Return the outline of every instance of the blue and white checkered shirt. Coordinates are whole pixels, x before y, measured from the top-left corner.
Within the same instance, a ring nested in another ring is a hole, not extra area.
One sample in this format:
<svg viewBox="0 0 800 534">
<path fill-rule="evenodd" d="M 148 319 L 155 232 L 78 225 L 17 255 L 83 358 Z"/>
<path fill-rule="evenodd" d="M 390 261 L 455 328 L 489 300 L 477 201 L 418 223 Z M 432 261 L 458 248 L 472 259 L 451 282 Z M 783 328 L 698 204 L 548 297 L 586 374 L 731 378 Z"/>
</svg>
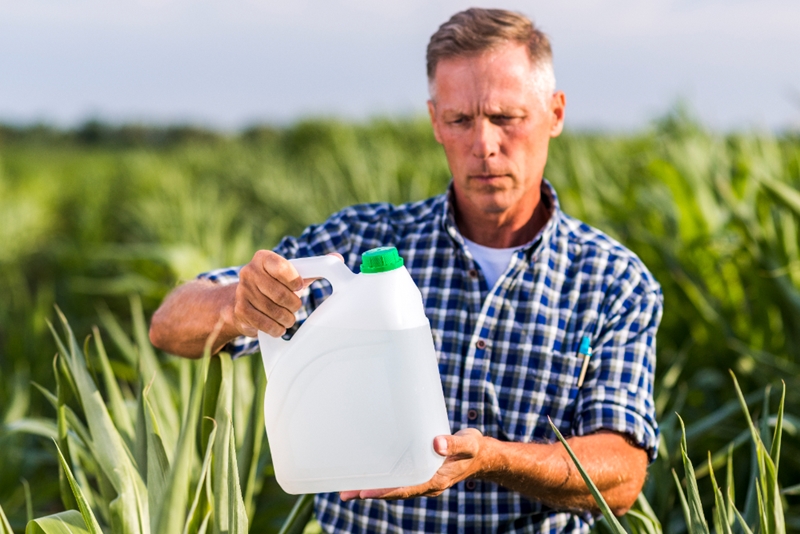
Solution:
<svg viewBox="0 0 800 534">
<path fill-rule="evenodd" d="M 494 287 L 488 287 L 455 223 L 448 194 L 404 205 L 375 204 L 352 206 L 305 230 L 299 238 L 287 237 L 274 250 L 288 259 L 338 252 L 355 272 L 363 252 L 379 246 L 396 246 L 422 294 L 434 337 L 450 424 L 454 432 L 471 426 L 499 440 L 522 442 L 551 442 L 556 439 L 547 422 L 548 415 L 565 436 L 579 436 L 605 429 L 623 433 L 655 458 L 659 438 L 652 395 L 655 364 L 655 339 L 663 305 L 660 287 L 638 257 L 611 238 L 560 211 L 555 191 L 545 180 L 541 196 L 553 215 L 532 243 L 519 249 Z M 460 482 L 437 497 L 395 501 L 341 501 L 336 493 L 316 496 L 316 515 L 326 532 L 576 533 L 589 531 L 594 518 L 589 514 L 559 511 L 490 482 L 472 479 Z M 310 285 L 298 316 L 298 324 L 330 293 L 330 285 L 322 281 Z M 582 388 L 577 386 L 582 360 L 578 351 L 582 336 L 590 337 L 593 353 Z M 234 356 L 257 351 L 257 340 L 242 337 L 227 347 Z M 238 267 L 206 273 L 200 277 L 226 284 L 237 280 Z"/>
</svg>

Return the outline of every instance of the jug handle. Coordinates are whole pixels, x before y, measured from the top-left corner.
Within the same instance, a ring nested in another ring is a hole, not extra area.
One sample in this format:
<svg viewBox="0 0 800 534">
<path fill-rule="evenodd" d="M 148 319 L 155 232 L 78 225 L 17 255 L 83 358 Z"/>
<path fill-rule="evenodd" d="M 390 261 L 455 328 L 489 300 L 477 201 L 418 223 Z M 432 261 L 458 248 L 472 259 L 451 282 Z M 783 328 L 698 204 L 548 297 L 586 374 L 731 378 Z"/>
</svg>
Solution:
<svg viewBox="0 0 800 534">
<path fill-rule="evenodd" d="M 289 260 L 303 279 L 316 278 L 325 278 L 331 283 L 333 293 L 339 291 L 356 276 L 340 259 L 331 255 Z M 259 330 L 258 335 L 260 349 L 267 378 L 277 362 L 290 343 L 280 337 L 274 337 Z"/>
</svg>

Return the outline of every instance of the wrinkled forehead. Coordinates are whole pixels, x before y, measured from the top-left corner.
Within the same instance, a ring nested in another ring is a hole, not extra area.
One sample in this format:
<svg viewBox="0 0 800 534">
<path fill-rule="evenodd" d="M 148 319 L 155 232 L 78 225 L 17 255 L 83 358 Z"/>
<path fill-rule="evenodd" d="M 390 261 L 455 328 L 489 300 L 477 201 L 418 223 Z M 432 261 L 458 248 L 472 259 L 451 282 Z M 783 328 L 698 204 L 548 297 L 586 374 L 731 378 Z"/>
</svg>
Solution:
<svg viewBox="0 0 800 534">
<path fill-rule="evenodd" d="M 526 48 L 522 46 L 507 46 L 479 54 L 443 59 L 437 66 L 431 85 L 431 96 L 437 105 L 458 106 L 495 103 L 497 105 L 503 103 L 520 105 L 534 96 L 533 68 Z"/>
</svg>

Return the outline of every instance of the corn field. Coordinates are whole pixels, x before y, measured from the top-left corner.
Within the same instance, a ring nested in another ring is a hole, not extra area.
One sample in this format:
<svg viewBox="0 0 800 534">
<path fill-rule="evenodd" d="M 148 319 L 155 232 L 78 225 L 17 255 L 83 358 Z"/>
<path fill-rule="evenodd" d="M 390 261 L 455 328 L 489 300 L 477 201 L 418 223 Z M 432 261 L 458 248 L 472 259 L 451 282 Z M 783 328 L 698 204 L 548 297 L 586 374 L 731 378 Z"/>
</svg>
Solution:
<svg viewBox="0 0 800 534">
<path fill-rule="evenodd" d="M 154 351 L 147 338 L 147 318 L 170 288 L 208 269 L 247 262 L 254 253 L 352 203 L 377 201 L 404 202 L 441 193 L 450 179 L 447 164 L 425 121 L 408 119 L 346 124 L 333 121 L 308 121 L 281 128 L 254 127 L 232 135 L 185 127 L 155 128 L 88 123 L 75 131 L 0 126 L 0 341 L 0 532 L 315 532 L 309 497 L 297 500 L 280 492 L 272 475 L 261 410 L 265 380 L 258 358 L 182 360 Z M 551 143 L 546 176 L 555 186 L 564 210 L 613 236 L 639 255 L 664 287 L 665 311 L 659 335 L 655 398 L 661 429 L 660 451 L 636 506 L 624 518 L 600 520 L 598 532 L 788 532 L 800 530 L 800 138 L 796 134 L 709 133 L 678 108 L 640 133 L 625 134 L 569 132 Z"/>
</svg>

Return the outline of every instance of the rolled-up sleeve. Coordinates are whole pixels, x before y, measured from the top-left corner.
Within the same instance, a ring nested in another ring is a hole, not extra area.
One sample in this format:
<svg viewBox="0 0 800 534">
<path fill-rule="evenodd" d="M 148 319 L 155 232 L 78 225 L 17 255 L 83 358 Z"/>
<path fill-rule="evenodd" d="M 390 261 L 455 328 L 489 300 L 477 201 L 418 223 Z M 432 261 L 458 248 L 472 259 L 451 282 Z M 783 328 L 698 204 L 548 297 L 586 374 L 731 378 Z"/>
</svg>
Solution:
<svg viewBox="0 0 800 534">
<path fill-rule="evenodd" d="M 659 434 L 653 397 L 656 345 L 656 334 L 663 310 L 663 298 L 660 288 L 653 279 L 646 276 L 633 283 L 627 276 L 616 284 L 605 310 L 607 315 L 594 344 L 592 356 L 584 385 L 579 394 L 573 430 L 575 435 L 585 435 L 601 430 L 611 430 L 627 435 L 631 442 L 647 451 L 651 463 L 657 456 Z"/>
</svg>

